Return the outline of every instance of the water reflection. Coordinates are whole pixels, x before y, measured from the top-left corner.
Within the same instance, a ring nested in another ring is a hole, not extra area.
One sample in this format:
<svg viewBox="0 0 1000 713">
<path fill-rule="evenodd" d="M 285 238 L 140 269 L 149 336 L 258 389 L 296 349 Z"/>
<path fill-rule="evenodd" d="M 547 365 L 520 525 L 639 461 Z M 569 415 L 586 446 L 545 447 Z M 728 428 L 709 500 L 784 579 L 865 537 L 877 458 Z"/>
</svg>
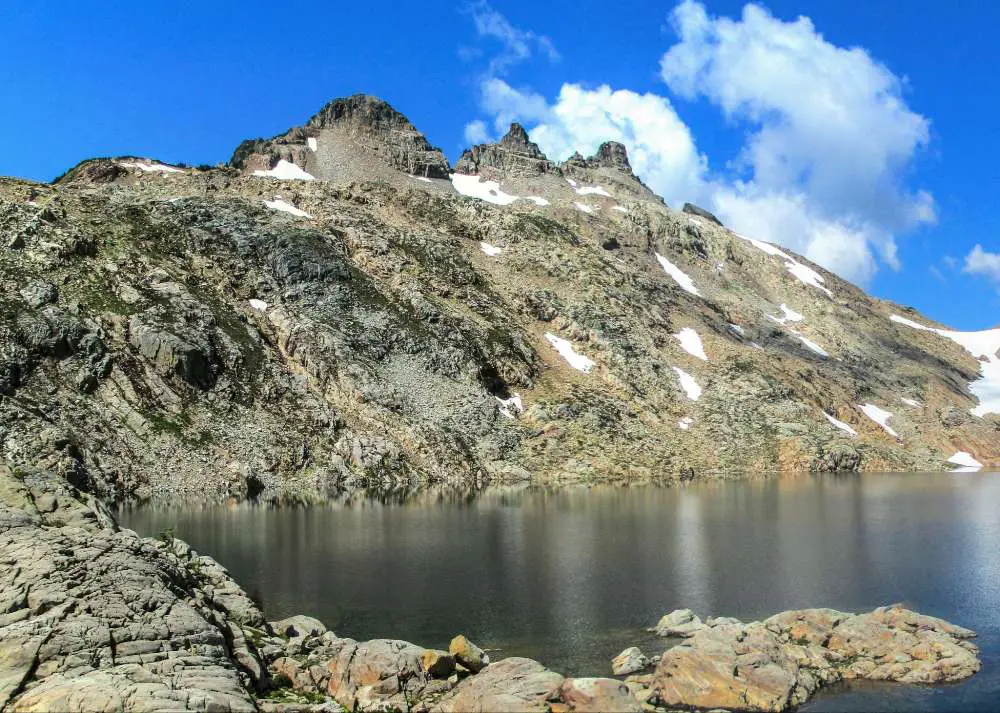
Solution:
<svg viewBox="0 0 1000 713">
<path fill-rule="evenodd" d="M 173 525 L 177 536 L 221 560 L 248 589 L 259 591 L 271 618 L 302 612 L 320 617 L 341 634 L 357 638 L 394 637 L 440 647 L 459 631 L 506 654 L 528 655 L 569 674 L 606 675 L 609 658 L 631 643 L 658 646 L 641 631 L 671 609 L 688 606 L 703 615 L 733 615 L 749 620 L 789 608 L 825 606 L 855 611 L 897 601 L 980 630 L 986 664 L 996 660 L 1000 637 L 1000 507 L 1000 477 L 987 474 L 912 474 L 904 475 L 818 476 L 653 488 L 492 489 L 476 494 L 426 491 L 395 499 L 345 498 L 309 509 L 248 506 L 175 510 L 144 508 L 122 513 L 125 524 L 149 535 Z M 824 706 L 875 708 L 904 694 L 907 708 L 941 709 L 940 700 L 969 709 L 991 709 L 1000 696 L 1000 682 L 994 665 L 963 686 L 889 694 L 862 689 L 836 699 L 823 698 Z"/>
</svg>

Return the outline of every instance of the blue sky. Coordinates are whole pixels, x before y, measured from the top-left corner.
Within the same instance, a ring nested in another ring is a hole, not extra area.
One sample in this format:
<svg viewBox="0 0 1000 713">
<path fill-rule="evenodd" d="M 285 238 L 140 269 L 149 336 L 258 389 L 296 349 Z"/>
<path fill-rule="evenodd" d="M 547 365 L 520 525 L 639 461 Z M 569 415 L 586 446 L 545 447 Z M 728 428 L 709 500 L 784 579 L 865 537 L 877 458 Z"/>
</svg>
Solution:
<svg viewBox="0 0 1000 713">
<path fill-rule="evenodd" d="M 717 210 L 738 229 L 788 245 L 864 285 L 872 294 L 915 306 L 929 316 L 962 329 L 1000 324 L 1000 219 L 993 206 L 1000 184 L 1000 133 L 995 128 L 1000 99 L 994 71 L 1000 54 L 992 35 L 1000 16 L 1000 6 L 960 4 L 943 13 L 936 3 L 872 0 L 867 3 L 771 1 L 746 9 L 744 3 L 712 0 L 681 5 L 649 2 L 445 3 L 230 2 L 46 3 L 7 0 L 0 10 L 0 174 L 47 180 L 89 156 L 134 154 L 193 164 L 225 161 L 242 138 L 271 135 L 303 122 L 328 99 L 360 91 L 380 95 L 399 108 L 454 160 L 470 136 L 496 136 L 498 124 L 517 117 L 550 154 L 592 149 L 598 131 L 615 134 L 646 157 L 639 162 L 671 203 L 693 198 Z"/>
</svg>

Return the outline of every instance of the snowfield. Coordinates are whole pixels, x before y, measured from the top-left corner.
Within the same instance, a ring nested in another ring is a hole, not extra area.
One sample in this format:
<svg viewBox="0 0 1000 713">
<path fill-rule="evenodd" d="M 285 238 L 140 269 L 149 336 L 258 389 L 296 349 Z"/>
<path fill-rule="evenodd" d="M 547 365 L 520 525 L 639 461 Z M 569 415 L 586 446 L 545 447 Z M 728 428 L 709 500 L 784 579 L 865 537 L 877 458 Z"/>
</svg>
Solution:
<svg viewBox="0 0 1000 713">
<path fill-rule="evenodd" d="M 502 249 L 485 242 L 480 242 L 480 247 L 483 253 L 491 257 L 499 255 L 502 253 Z"/>
<path fill-rule="evenodd" d="M 458 193 L 499 205 L 509 205 L 518 199 L 518 196 L 512 195 L 503 191 L 496 181 L 482 181 L 479 176 L 474 176 L 454 173 L 449 176 L 453 186 Z"/>
<path fill-rule="evenodd" d="M 690 354 L 704 361 L 708 361 L 708 358 L 704 350 L 702 342 L 699 336 L 695 330 L 691 328 L 682 328 L 679 333 L 672 335 L 679 340 L 683 349 Z"/>
<path fill-rule="evenodd" d="M 274 201 L 263 201 L 266 207 L 275 210 L 287 213 L 297 217 L 308 218 L 312 218 L 313 216 L 306 212 L 283 200 L 279 197 L 275 197 Z"/>
<path fill-rule="evenodd" d="M 749 242 L 759 249 L 770 255 L 779 257 L 785 260 L 785 266 L 794 277 L 804 284 L 817 288 L 832 298 L 832 293 L 824 284 L 824 278 L 812 268 L 800 262 L 774 245 L 739 234 L 733 233 L 738 237 Z"/>
<path fill-rule="evenodd" d="M 509 205 L 518 200 L 529 200 L 540 206 L 549 205 L 549 201 L 544 198 L 534 196 L 522 197 L 505 192 L 496 181 L 483 180 L 478 176 L 453 173 L 449 177 L 455 191 L 462 195 L 479 199 L 498 205 Z M 413 178 L 430 183 L 431 179 L 424 177 L 413 176 Z"/>
<path fill-rule="evenodd" d="M 610 198 L 612 197 L 603 187 L 597 186 L 586 186 L 582 187 L 575 187 L 574 189 L 577 194 L 582 195 L 598 195 Z"/>
<path fill-rule="evenodd" d="M 825 358 L 829 358 L 829 354 L 817 344 L 803 335 L 797 333 L 793 334 L 808 348 L 819 355 Z"/>
<path fill-rule="evenodd" d="M 550 333 L 546 333 L 545 337 L 562 357 L 575 369 L 587 373 L 595 366 L 595 362 L 584 355 L 577 353 L 570 342 L 564 339 Z"/>
<path fill-rule="evenodd" d="M 494 397 L 500 404 L 499 410 L 501 414 L 510 419 L 516 419 L 512 409 L 516 409 L 517 413 L 523 413 L 524 409 L 523 403 L 520 394 L 514 393 L 507 399 L 503 399 L 499 397 Z"/>
<path fill-rule="evenodd" d="M 836 418 L 830 414 L 823 411 L 824 415 L 830 423 L 832 425 L 837 428 L 854 436 L 858 435 L 856 431 L 848 424 Z"/>
<path fill-rule="evenodd" d="M 887 420 L 894 415 L 890 412 L 886 411 L 873 404 L 868 403 L 857 406 L 866 416 L 879 425 L 888 433 L 894 437 L 899 438 L 898 433 L 889 426 Z"/>
<path fill-rule="evenodd" d="M 184 170 L 179 168 L 152 161 L 143 162 L 137 161 L 135 162 L 120 162 L 120 166 L 127 168 L 136 168 L 144 172 L 175 173 L 184 173 Z"/>
<path fill-rule="evenodd" d="M 255 170 L 252 175 L 263 177 L 269 177 L 284 180 L 315 180 L 315 177 L 308 173 L 297 165 L 281 158 L 274 167 L 268 170 Z"/>
<path fill-rule="evenodd" d="M 979 401 L 979 405 L 970 410 L 973 415 L 981 417 L 990 413 L 1000 413 L 1000 344 L 1000 328 L 973 332 L 962 332 L 925 326 L 895 314 L 889 317 L 894 322 L 919 330 L 932 332 L 958 343 L 980 362 L 980 378 L 968 384 L 970 391 Z"/>
<path fill-rule="evenodd" d="M 667 259 L 658 253 L 654 253 L 657 260 L 665 272 L 669 275 L 686 291 L 696 296 L 700 296 L 700 293 L 694 285 L 693 280 L 679 268 Z"/>
<path fill-rule="evenodd" d="M 679 382 L 682 389 L 690 400 L 697 401 L 700 397 L 702 393 L 702 389 L 698 384 L 693 377 L 678 367 L 672 367 L 678 376 Z"/>
<path fill-rule="evenodd" d="M 770 315 L 766 315 L 768 318 L 777 323 L 783 325 L 789 322 L 800 322 L 805 320 L 804 316 L 796 311 L 788 307 L 785 303 L 781 303 L 780 308 L 783 314 L 781 318 Z"/>
<path fill-rule="evenodd" d="M 969 453 L 963 451 L 959 451 L 946 460 L 947 462 L 961 466 L 951 472 L 976 472 L 983 468 L 983 464 L 978 461 Z"/>
</svg>

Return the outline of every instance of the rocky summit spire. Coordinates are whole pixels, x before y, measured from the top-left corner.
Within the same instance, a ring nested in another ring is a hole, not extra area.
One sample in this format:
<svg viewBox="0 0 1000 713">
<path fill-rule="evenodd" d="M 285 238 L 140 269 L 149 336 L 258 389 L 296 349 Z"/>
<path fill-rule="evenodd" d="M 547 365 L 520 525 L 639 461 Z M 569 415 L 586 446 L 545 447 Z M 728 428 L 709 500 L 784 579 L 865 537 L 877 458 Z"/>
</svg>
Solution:
<svg viewBox="0 0 1000 713">
<path fill-rule="evenodd" d="M 630 164 L 625 146 L 618 142 L 612 141 L 608 141 L 601 144 L 596 153 L 588 159 L 588 163 L 597 167 L 602 167 L 620 170 L 627 173 L 631 173 L 632 169 Z"/>
<path fill-rule="evenodd" d="M 258 139 L 241 142 L 229 164 L 248 172 L 272 170 L 281 160 L 294 164 L 313 177 L 322 179 L 365 178 L 364 171 L 381 165 L 404 173 L 432 178 L 448 178 L 449 165 L 442 152 L 430 144 L 406 117 L 383 100 L 369 95 L 357 94 L 330 101 L 302 127 L 297 127 L 271 139 Z"/>
<path fill-rule="evenodd" d="M 532 142 L 523 126 L 516 122 L 511 124 L 508 133 L 497 143 L 476 145 L 464 152 L 456 165 L 456 172 L 472 175 L 484 175 L 491 178 L 501 178 L 515 176 L 533 176 L 548 172 L 553 166 L 536 144 Z"/>
<path fill-rule="evenodd" d="M 510 125 L 508 133 L 500 140 L 499 145 L 507 150 L 534 158 L 543 160 L 546 158 L 536 143 L 530 141 L 528 134 L 521 124 L 515 122 Z"/>
</svg>

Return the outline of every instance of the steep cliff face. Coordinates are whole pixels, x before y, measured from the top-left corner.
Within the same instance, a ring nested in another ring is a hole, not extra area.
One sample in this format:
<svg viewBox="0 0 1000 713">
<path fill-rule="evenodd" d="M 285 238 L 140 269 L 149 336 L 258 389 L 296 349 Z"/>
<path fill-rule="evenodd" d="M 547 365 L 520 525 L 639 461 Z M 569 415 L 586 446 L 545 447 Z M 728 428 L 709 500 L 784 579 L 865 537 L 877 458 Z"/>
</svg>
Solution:
<svg viewBox="0 0 1000 713">
<path fill-rule="evenodd" d="M 228 168 L 196 170 L 132 158 L 87 161 L 50 186 L 0 179 L 0 450 L 6 463 L 50 468 L 111 498 L 182 492 L 208 498 L 268 495 L 321 496 L 348 487 L 416 487 L 425 482 L 663 480 L 774 470 L 917 470 L 949 468 L 948 461 L 1000 463 L 1000 408 L 995 397 L 1000 331 L 956 336 L 907 309 L 879 300 L 786 250 L 733 233 L 693 207 L 680 212 L 666 206 L 633 175 L 622 146 L 606 143 L 593 157 L 551 162 L 516 125 L 500 144 L 471 148 L 451 174 L 444 158 L 401 114 L 369 96 L 333 101 L 303 127 L 267 141 L 243 142 Z"/>
</svg>

